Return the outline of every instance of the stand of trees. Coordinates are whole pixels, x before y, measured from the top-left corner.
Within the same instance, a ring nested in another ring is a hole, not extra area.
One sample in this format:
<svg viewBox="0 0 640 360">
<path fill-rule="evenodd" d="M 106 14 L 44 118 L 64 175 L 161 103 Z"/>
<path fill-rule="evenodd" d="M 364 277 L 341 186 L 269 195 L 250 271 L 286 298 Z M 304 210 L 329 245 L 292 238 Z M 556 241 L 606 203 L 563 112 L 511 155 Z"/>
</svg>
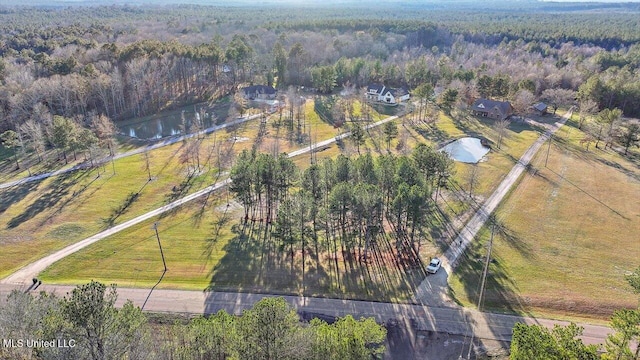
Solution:
<svg viewBox="0 0 640 360">
<path fill-rule="evenodd" d="M 454 22 L 448 14 L 420 9 L 397 9 L 401 18 L 390 20 L 383 10 L 346 11 L 343 19 L 329 19 L 330 9 L 295 10 L 294 19 L 287 21 L 275 9 L 225 9 L 191 6 L 160 8 L 148 6 L 132 10 L 125 7 L 101 7 L 58 9 L 8 9 L 0 14 L 0 130 L 16 130 L 29 119 L 41 123 L 42 113 L 86 120 L 93 114 L 103 114 L 114 120 L 147 115 L 178 104 L 210 100 L 234 91 L 237 86 L 247 83 L 275 84 L 283 90 L 288 86 L 313 86 L 323 93 L 347 84 L 360 88 L 373 82 L 413 89 L 423 83 L 458 90 L 462 97 L 487 96 L 514 100 L 518 90 L 525 88 L 538 98 L 547 89 L 578 91 L 581 100 L 592 99 L 600 109 L 618 107 L 628 116 L 640 116 L 639 102 L 632 100 L 639 97 L 638 56 L 640 49 L 633 14 L 598 14 L 571 14 L 572 28 L 555 16 L 537 13 L 508 16 L 496 15 L 488 24 L 485 16 L 460 11 Z"/>
<path fill-rule="evenodd" d="M 384 352 L 385 329 L 370 318 L 357 320 L 349 315 L 330 324 L 317 318 L 303 324 L 295 311 L 281 298 L 265 298 L 237 317 L 222 310 L 208 317 L 200 316 L 184 324 L 164 325 L 150 324 L 145 314 L 129 301 L 116 309 L 117 292 L 114 286 L 108 287 L 96 281 L 76 288 L 63 298 L 43 292 L 37 295 L 15 291 L 0 303 L 0 338 L 15 341 L 15 347 L 0 346 L 0 357 L 4 359 L 91 359 L 95 360 L 112 359 L 190 359 L 369 359 L 376 358 Z M 54 341 L 56 346 L 48 347 L 34 347 L 25 345 L 26 339 Z M 22 346 L 18 346 L 18 341 L 23 341 Z"/>
<path fill-rule="evenodd" d="M 271 233 L 294 254 L 296 249 L 305 248 L 305 244 L 313 244 L 317 255 L 319 247 L 336 253 L 339 245 L 344 253 L 357 253 L 361 258 L 365 258 L 372 243 L 385 232 L 384 228 L 390 228 L 398 249 L 417 258 L 419 233 L 422 226 L 427 222 L 431 207 L 440 187 L 445 186 L 452 173 L 453 162 L 446 153 L 439 152 L 426 145 L 419 145 L 410 156 L 383 155 L 375 159 L 368 153 L 354 158 L 340 155 L 334 160 L 329 158 L 300 172 L 285 154 L 274 157 L 268 154 L 258 154 L 244 149 L 231 171 L 232 184 L 230 189 L 245 208 L 243 221 L 263 221 L 270 225 Z"/>
<path fill-rule="evenodd" d="M 43 117 L 41 122 L 29 120 L 20 126 L 18 132 L 9 129 L 0 135 L 0 141 L 2 145 L 12 150 L 17 168 L 21 165 L 18 159 L 18 154 L 28 150 L 35 153 L 37 162 L 50 159 L 45 158 L 45 149 L 50 148 L 56 150 L 57 158 L 67 163 L 72 155 L 74 161 L 78 159 L 78 155 L 84 156 L 84 161 L 89 161 L 95 166 L 94 160 L 100 155 L 114 155 L 116 127 L 110 119 L 104 115 L 92 115 L 86 122 L 56 115 Z"/>
</svg>

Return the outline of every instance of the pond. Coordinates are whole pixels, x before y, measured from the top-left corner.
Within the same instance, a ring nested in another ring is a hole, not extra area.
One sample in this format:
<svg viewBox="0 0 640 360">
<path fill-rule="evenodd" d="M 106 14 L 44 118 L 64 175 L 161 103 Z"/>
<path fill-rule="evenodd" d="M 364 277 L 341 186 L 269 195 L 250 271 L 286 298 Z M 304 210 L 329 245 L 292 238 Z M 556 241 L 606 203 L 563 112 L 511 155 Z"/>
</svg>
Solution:
<svg viewBox="0 0 640 360">
<path fill-rule="evenodd" d="M 144 139 L 158 139 L 171 136 L 179 135 L 184 133 L 184 127 L 188 130 L 192 126 L 196 119 L 202 123 L 202 128 L 206 128 L 213 125 L 210 113 L 204 111 L 204 116 L 192 109 L 190 110 L 175 111 L 162 115 L 143 118 L 136 122 L 129 122 L 118 125 L 120 132 L 133 138 Z M 183 124 L 183 116 L 184 118 L 184 125 Z"/>
<path fill-rule="evenodd" d="M 441 150 L 447 153 L 456 161 L 467 163 L 477 163 L 491 150 L 488 148 L 483 146 L 479 138 L 466 137 L 457 140 L 447 145 Z"/>
<path fill-rule="evenodd" d="M 212 108 L 204 104 L 200 104 L 192 106 L 184 107 L 183 110 L 175 110 L 124 122 L 117 125 L 121 133 L 132 138 L 143 139 L 159 139 L 172 136 L 184 134 L 184 127 L 189 133 L 193 124 L 198 120 L 201 124 L 203 129 L 224 123 L 229 114 L 229 104 L 216 105 Z M 281 105 L 280 101 L 276 100 L 256 100 L 247 102 L 247 112 L 251 109 L 259 109 L 273 114 Z M 216 114 L 212 121 L 212 112 Z"/>
</svg>

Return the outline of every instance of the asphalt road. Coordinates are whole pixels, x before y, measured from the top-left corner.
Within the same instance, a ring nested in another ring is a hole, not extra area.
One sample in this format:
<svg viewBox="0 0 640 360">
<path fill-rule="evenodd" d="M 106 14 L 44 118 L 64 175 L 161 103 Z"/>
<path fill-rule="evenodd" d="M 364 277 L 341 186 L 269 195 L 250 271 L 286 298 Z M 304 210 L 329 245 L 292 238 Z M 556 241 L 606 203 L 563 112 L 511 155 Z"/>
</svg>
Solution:
<svg viewBox="0 0 640 360">
<path fill-rule="evenodd" d="M 474 336 L 480 339 L 510 341 L 514 324 L 520 322 L 531 324 L 540 324 L 551 328 L 554 324 L 567 325 L 568 322 L 480 312 L 459 307 L 443 307 L 350 300 L 293 296 L 281 296 L 303 316 L 310 314 L 328 317 L 338 317 L 350 314 L 357 318 L 364 317 L 374 317 L 379 323 L 388 324 L 397 321 L 408 321 L 416 331 L 430 331 L 455 335 Z M 121 305 L 128 299 L 146 311 L 197 314 L 211 314 L 223 309 L 230 313 L 241 314 L 242 310 L 247 309 L 262 298 L 274 296 L 260 294 L 220 292 L 118 288 L 119 299 L 117 305 Z M 586 343 L 593 344 L 603 343 L 606 336 L 612 331 L 608 327 L 588 324 L 577 324 L 584 327 L 583 339 Z M 61 296 L 72 290 L 72 286 L 43 285 L 31 292 L 41 291 L 54 292 Z M 0 284 L 0 299 L 5 299 L 9 292 L 15 289 L 22 291 L 29 291 L 27 285 Z"/>
<path fill-rule="evenodd" d="M 173 202 L 122 223 L 64 248 L 23 267 L 5 278 L 0 280 L 0 283 L 9 284 L 28 284 L 43 270 L 57 261 L 111 235 L 176 208 L 188 202 L 217 190 L 228 185 L 232 180 L 226 179 Z M 293 157 L 301 155 L 329 145 L 339 140 L 349 136 L 351 132 L 346 132 L 335 137 L 308 146 L 299 150 L 291 152 L 288 156 Z M 397 119 L 397 116 L 391 116 L 375 123 L 367 125 L 365 129 L 372 128 Z M 135 150 L 118 156 L 130 156 L 134 151 L 143 152 L 149 148 L 144 148 Z M 223 124 L 229 126 L 248 120 L 242 118 L 241 121 Z M 174 139 L 166 141 L 174 143 L 185 137 L 181 137 Z M 165 146 L 169 143 L 155 144 L 156 147 Z M 197 134 L 191 134 L 186 137 L 195 136 Z M 218 130 L 222 127 L 217 127 Z"/>
</svg>

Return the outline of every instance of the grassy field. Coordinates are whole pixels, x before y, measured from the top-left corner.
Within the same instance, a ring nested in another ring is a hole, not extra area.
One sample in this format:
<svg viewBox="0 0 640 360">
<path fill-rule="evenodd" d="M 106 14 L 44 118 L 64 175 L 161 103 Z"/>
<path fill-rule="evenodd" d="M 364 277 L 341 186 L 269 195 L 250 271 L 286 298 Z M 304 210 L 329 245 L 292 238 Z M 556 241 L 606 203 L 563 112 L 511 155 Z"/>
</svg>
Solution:
<svg viewBox="0 0 640 360">
<path fill-rule="evenodd" d="M 558 316 L 578 315 L 605 319 L 614 309 L 637 306 L 637 297 L 631 293 L 622 276 L 640 265 L 640 243 L 637 238 L 640 231 L 640 172 L 638 151 L 624 158 L 614 151 L 591 148 L 589 152 L 578 144 L 583 135 L 571 121 L 558 132 L 550 151 L 548 164 L 545 168 L 546 151 L 540 151 L 533 162 L 532 170 L 525 174 L 519 185 L 498 208 L 497 217 L 504 227 L 495 237 L 492 262 L 487 287 L 486 306 L 493 309 Z M 485 247 L 490 231 L 485 228 L 478 244 L 469 252 L 451 281 L 452 292 L 457 300 L 466 305 L 476 304 Z"/>
<path fill-rule="evenodd" d="M 499 208 L 498 216 L 504 227 L 496 234 L 486 304 L 490 309 L 525 313 L 590 314 L 598 318 L 618 307 L 633 305 L 635 298 L 626 292 L 622 274 L 638 265 L 633 263 L 640 255 L 633 251 L 633 235 L 639 231 L 637 206 L 624 200 L 638 198 L 638 166 L 609 151 L 584 151 L 577 144 L 581 136 L 577 129 L 565 126 L 552 149 L 548 168 L 543 167 L 542 150 L 533 163 L 534 169 L 523 178 L 520 185 Z M 423 276 L 418 270 L 400 266 L 385 249 L 380 249 L 376 262 L 354 266 L 348 259 L 330 257 L 321 251 L 317 259 L 311 248 L 307 255 L 303 273 L 301 252 L 292 256 L 273 239 L 264 237 L 262 225 L 239 226 L 240 210 L 233 202 L 226 212 L 227 196 L 222 193 L 212 195 L 204 205 L 199 199 L 159 219 L 150 220 L 95 244 L 51 266 L 41 275 L 45 282 L 77 284 L 92 279 L 129 286 L 195 289 L 232 290 L 315 295 L 380 300 L 406 301 Z M 406 153 L 419 141 L 436 145 L 466 135 L 483 137 L 494 143 L 497 137 L 490 121 L 466 116 L 451 117 L 441 114 L 439 121 L 432 125 L 405 126 L 397 119 L 399 134 L 390 145 L 391 152 Z M 542 131 L 523 122 L 512 122 L 501 149 L 493 149 L 486 161 L 479 164 L 479 179 L 474 195 L 481 198 L 488 195 Z M 476 300 L 485 244 L 490 232 L 484 228 L 480 240 L 466 256 L 457 274 L 452 277 L 452 294 L 461 304 L 472 305 Z M 234 152 L 253 147 L 261 151 L 287 152 L 309 143 L 291 137 L 283 126 L 275 128 L 272 117 L 266 125 L 261 142 L 239 141 L 234 146 Z M 313 102 L 309 100 L 305 106 L 306 125 L 318 134 L 314 141 L 333 136 L 339 131 L 315 114 Z M 434 242 L 448 217 L 433 215 L 432 232 L 421 234 L 425 239 L 421 254 L 426 258 L 441 251 Z M 360 151 L 380 154 L 388 152 L 380 129 L 373 129 Z M 71 218 L 50 233 L 62 239 L 83 231 L 82 221 Z M 356 154 L 356 146 L 346 139 L 342 144 L 334 144 L 318 152 L 318 159 L 343 153 Z M 259 121 L 229 132 L 241 138 L 255 139 L 259 131 Z M 169 271 L 164 275 L 156 238 L 151 226 L 157 220 Z M 456 163 L 455 180 L 462 188 L 448 192 L 465 191 L 465 175 L 470 165 Z M 461 201 L 449 203 L 448 214 L 453 218 L 469 207 Z M 593 271 L 596 255 L 609 267 L 601 271 Z M 300 167 L 310 164 L 309 154 L 293 159 Z M 551 123 L 557 120 L 550 117 L 540 120 Z M 604 288 L 608 296 L 598 296 Z"/>
<path fill-rule="evenodd" d="M 273 251 L 278 246 L 270 239 L 261 238 L 262 230 L 259 226 L 242 229 L 238 226 L 239 213 L 234 213 L 216 236 L 216 224 L 222 216 L 221 210 L 212 203 L 205 211 L 199 203 L 193 203 L 160 221 L 164 228 L 161 233 L 169 270 L 160 283 L 160 287 L 198 289 L 211 288 L 221 290 L 264 291 L 279 293 L 299 293 L 303 291 L 301 254 L 295 254 L 293 264 L 287 252 Z M 157 244 L 149 221 L 98 243 L 55 264 L 43 274 L 43 279 L 49 282 L 78 283 L 92 278 L 125 286 L 152 286 L 160 279 L 162 272 Z M 422 276 L 417 270 L 403 269 L 381 250 L 378 262 L 364 267 L 352 266 L 344 259 L 339 259 L 337 272 L 334 259 L 323 256 L 316 263 L 311 252 L 307 258 L 304 286 L 304 294 L 384 300 L 406 300 L 411 297 L 413 286 L 420 282 Z M 410 126 L 403 126 L 401 120 L 397 120 L 399 135 L 390 148 L 394 153 L 409 150 L 418 142 L 432 142 Z M 377 129 L 372 129 L 366 142 L 361 148 L 361 152 L 386 153 L 386 145 Z M 334 144 L 317 153 L 318 159 L 335 156 L 340 153 L 356 154 L 355 146 L 347 139 L 342 145 Z M 260 145 L 262 152 L 272 149 L 278 128 L 267 127 L 267 133 Z M 439 251 L 430 240 L 432 233 L 423 233 L 422 253 L 429 257 Z M 306 118 L 312 128 L 326 126 L 321 119 L 313 114 L 313 104 L 308 102 Z M 445 117 L 438 126 L 448 127 L 457 135 L 461 134 L 451 118 Z M 305 155 L 293 160 L 303 168 L 309 165 L 309 156 Z M 432 220 L 434 229 L 442 226 L 443 217 L 434 216 Z M 281 148 L 289 143 L 284 137 L 278 140 Z M 334 135 L 337 130 L 330 128 L 323 135 Z M 486 125 L 478 124 L 478 128 L 483 129 Z M 405 145 L 398 149 L 401 140 Z M 220 200 L 224 209 L 226 201 Z"/>
<path fill-rule="evenodd" d="M 0 191 L 0 248 L 6 256 L 0 264 L 0 278 L 25 265 L 54 251 L 110 227 L 135 217 L 209 185 L 217 180 L 218 172 L 217 150 L 210 155 L 214 143 L 222 156 L 223 168 L 230 164 L 234 156 L 243 149 L 250 149 L 256 146 L 261 151 L 271 151 L 274 143 L 278 141 L 278 152 L 288 152 L 308 145 L 308 142 L 299 142 L 287 138 L 286 134 L 278 134 L 270 124 L 274 122 L 275 114 L 268 121 L 265 127 L 266 133 L 258 145 L 255 140 L 259 131 L 260 119 L 248 122 L 235 128 L 209 135 L 201 139 L 200 154 L 201 170 L 195 171 L 195 160 L 188 166 L 181 158 L 186 149 L 185 143 L 178 143 L 149 152 L 152 181 L 148 181 L 148 175 L 145 166 L 146 160 L 142 154 L 115 160 L 115 176 L 110 163 L 103 168 L 75 172 L 6 189 Z M 315 139 L 321 140 L 334 136 L 336 131 L 332 126 L 313 116 L 313 102 L 306 105 L 308 123 Z M 123 146 L 131 147 L 130 141 Z"/>
<path fill-rule="evenodd" d="M 199 290 L 208 289 L 295 294 L 400 301 L 410 299 L 413 289 L 424 276 L 418 270 L 401 267 L 390 257 L 378 256 L 369 264 L 361 264 L 341 258 L 337 260 L 326 256 L 322 248 L 317 258 L 312 245 L 308 246 L 303 273 L 301 252 L 296 252 L 292 260 L 289 252 L 279 250 L 280 244 L 274 238 L 265 238 L 263 224 L 238 225 L 242 212 L 233 201 L 227 209 L 226 195 L 222 193 L 211 196 L 206 205 L 200 202 L 183 208 L 160 219 L 153 219 L 97 243 L 60 261 L 49 268 L 40 276 L 44 282 L 76 284 L 93 279 L 108 283 L 116 283 L 121 286 L 150 287 L 158 283 L 158 288 L 177 288 Z M 159 221 L 159 233 L 168 270 L 163 277 L 163 267 L 156 237 L 151 227 L 154 221 Z M 389 249 L 381 249 L 380 254 Z"/>
<path fill-rule="evenodd" d="M 160 220 L 160 235 L 169 271 L 163 276 L 159 286 L 169 288 L 263 291 L 274 293 L 304 293 L 310 295 L 401 301 L 411 298 L 414 288 L 424 276 L 419 270 L 406 268 L 389 255 L 392 247 L 383 241 L 377 257 L 369 264 L 354 264 L 354 260 L 330 258 L 322 248 L 316 259 L 312 246 L 306 256 L 305 271 L 303 276 L 301 253 L 296 253 L 292 261 L 290 253 L 281 251 L 273 239 L 265 239 L 261 224 L 244 228 L 238 224 L 241 212 L 234 204 L 225 216 L 226 198 L 225 194 L 214 194 L 204 209 L 199 201 L 185 206 Z M 153 286 L 162 277 L 162 267 L 155 237 L 151 227 L 153 219 L 93 245 L 53 265 L 42 274 L 42 281 L 60 283 L 78 283 L 91 279 L 117 283 L 123 286 Z M 310 112 L 305 116 L 311 129 L 318 128 L 321 137 L 334 136 L 336 131 Z M 259 147 L 264 151 L 272 148 L 278 129 L 267 125 L 267 132 Z M 335 144 L 317 153 L 318 159 L 340 153 L 339 145 Z M 293 160 L 303 168 L 309 164 L 309 156 L 302 156 Z M 280 149 L 290 143 L 285 138 L 278 141 Z M 228 217 L 218 232 L 218 225 L 224 216 Z M 246 129 L 244 135 L 250 134 L 257 129 Z M 311 102 L 306 109 L 311 112 L 314 106 Z"/>
<path fill-rule="evenodd" d="M 0 246 L 4 258 L 0 266 L 0 278 L 13 270 L 62 247 L 165 204 L 214 182 L 218 170 L 204 168 L 202 172 L 191 177 L 185 176 L 189 170 L 180 164 L 178 153 L 180 146 L 178 145 L 155 150 L 150 161 L 153 180 L 149 181 L 144 166 L 145 161 L 142 155 L 131 156 L 115 162 L 116 175 L 112 171 L 112 165 L 108 164 L 104 169 L 95 169 L 75 172 L 47 179 L 40 182 L 32 182 L 0 191 L 0 212 L 2 216 L 0 223 Z"/>
</svg>

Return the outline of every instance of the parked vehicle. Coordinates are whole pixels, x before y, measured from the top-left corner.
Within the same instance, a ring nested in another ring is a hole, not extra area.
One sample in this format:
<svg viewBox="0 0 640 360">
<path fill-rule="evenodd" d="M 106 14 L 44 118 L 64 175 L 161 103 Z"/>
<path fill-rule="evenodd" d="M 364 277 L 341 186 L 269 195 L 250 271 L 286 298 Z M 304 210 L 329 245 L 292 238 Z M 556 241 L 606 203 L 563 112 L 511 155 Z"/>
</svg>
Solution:
<svg viewBox="0 0 640 360">
<path fill-rule="evenodd" d="M 438 258 L 432 258 L 430 262 L 426 269 L 427 272 L 433 274 L 434 274 L 440 269 L 441 265 L 441 260 Z"/>
</svg>

